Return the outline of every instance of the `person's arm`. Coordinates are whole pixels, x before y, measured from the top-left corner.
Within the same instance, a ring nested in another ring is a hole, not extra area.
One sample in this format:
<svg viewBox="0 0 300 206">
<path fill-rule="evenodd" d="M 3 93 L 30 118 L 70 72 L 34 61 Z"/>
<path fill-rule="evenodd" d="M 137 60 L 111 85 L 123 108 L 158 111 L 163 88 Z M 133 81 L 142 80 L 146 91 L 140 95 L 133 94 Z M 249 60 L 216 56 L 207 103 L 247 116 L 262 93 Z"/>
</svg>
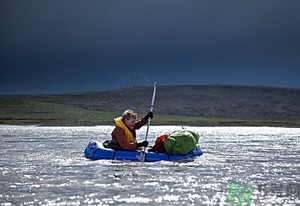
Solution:
<svg viewBox="0 0 300 206">
<path fill-rule="evenodd" d="M 147 123 L 149 118 L 151 118 L 152 120 L 153 116 L 153 112 L 150 112 L 141 119 L 137 122 L 135 123 L 134 128 L 134 129 L 138 130 L 139 129 Z"/>
<path fill-rule="evenodd" d="M 133 150 L 137 149 L 137 143 L 135 142 L 128 143 L 127 140 L 125 133 L 125 132 L 122 128 L 118 127 L 116 127 L 112 135 L 115 137 L 118 143 L 123 150 Z"/>
<path fill-rule="evenodd" d="M 138 130 L 139 129 L 147 123 L 147 120 L 143 118 L 139 120 L 140 121 L 135 122 L 134 127 L 134 129 Z"/>
</svg>

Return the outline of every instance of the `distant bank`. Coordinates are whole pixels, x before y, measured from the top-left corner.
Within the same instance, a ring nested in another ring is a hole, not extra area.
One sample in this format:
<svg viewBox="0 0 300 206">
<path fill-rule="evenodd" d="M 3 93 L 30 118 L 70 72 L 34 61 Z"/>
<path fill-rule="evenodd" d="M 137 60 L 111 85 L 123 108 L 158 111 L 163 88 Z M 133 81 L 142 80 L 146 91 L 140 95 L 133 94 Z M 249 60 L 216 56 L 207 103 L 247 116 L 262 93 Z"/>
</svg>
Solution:
<svg viewBox="0 0 300 206">
<path fill-rule="evenodd" d="M 161 86 L 157 85 L 157 90 L 154 108 L 155 117 L 152 124 L 175 124 L 198 125 L 258 125 L 281 126 L 300 126 L 300 89 L 285 88 L 277 87 L 251 86 L 217 85 L 177 85 Z M 61 94 L 21 95 L 0 95 L 0 123 L 9 124 L 19 123 L 26 124 L 53 124 L 76 125 L 113 124 L 112 118 L 121 114 L 125 109 L 129 108 L 138 112 L 140 116 L 144 114 L 149 110 L 152 94 L 152 86 L 145 86 L 141 87 L 133 87 L 114 90 L 94 92 Z"/>
</svg>

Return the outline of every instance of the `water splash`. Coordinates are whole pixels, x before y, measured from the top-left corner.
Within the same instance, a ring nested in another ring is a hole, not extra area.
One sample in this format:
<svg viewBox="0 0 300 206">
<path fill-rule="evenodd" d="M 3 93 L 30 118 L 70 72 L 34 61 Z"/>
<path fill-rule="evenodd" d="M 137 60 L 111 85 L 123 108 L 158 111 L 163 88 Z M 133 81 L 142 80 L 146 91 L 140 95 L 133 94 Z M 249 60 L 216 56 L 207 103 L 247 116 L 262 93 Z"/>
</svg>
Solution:
<svg viewBox="0 0 300 206">
<path fill-rule="evenodd" d="M 145 85 L 145 82 L 147 86 L 148 85 L 150 81 L 150 78 L 148 77 L 143 73 L 135 73 L 131 74 L 126 75 L 128 76 L 123 76 L 119 78 L 118 79 L 117 87 L 121 88 L 126 87 L 134 86 Z"/>
</svg>

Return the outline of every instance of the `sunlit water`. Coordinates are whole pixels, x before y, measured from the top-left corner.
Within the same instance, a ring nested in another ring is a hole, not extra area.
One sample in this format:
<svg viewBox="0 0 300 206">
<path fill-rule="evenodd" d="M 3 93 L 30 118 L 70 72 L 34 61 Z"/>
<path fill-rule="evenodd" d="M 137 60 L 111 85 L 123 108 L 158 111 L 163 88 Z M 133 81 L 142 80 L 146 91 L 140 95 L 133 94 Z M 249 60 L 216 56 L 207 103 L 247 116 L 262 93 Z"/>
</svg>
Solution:
<svg viewBox="0 0 300 206">
<path fill-rule="evenodd" d="M 251 205 L 300 205 L 300 177 L 299 173 L 300 165 L 300 128 L 249 127 L 186 127 L 198 131 L 201 137 L 199 142 L 204 155 L 192 160 L 177 162 L 158 162 L 152 163 L 106 160 L 90 161 L 84 157 L 83 152 L 89 141 L 94 140 L 101 142 L 109 138 L 113 126 L 77 127 L 49 127 L 0 125 L 0 177 L 1 181 L 0 204 L 5 205 L 238 205 L 238 199 L 245 206 L 247 198 L 243 199 L 241 195 L 242 187 L 247 189 Z M 171 132 L 181 128 L 177 126 L 150 126 L 148 138 L 150 145 L 154 143 L 156 137 L 166 132 Z M 239 191 L 234 202 L 226 201 L 228 197 L 233 197 L 236 191 L 230 185 L 234 182 L 240 183 Z M 139 141 L 145 140 L 146 126 L 137 132 Z M 279 190 L 284 191 L 283 197 L 279 197 Z M 271 185 L 277 183 L 277 189 Z M 262 190 L 259 185 L 265 185 Z"/>
</svg>

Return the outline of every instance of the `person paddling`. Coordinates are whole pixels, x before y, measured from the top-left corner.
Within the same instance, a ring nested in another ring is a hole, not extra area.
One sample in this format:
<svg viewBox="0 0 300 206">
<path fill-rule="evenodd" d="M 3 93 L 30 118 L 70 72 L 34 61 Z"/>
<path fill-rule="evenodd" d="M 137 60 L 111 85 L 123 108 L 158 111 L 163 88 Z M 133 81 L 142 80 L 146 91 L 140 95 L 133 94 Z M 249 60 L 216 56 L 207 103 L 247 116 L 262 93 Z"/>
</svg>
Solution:
<svg viewBox="0 0 300 206">
<path fill-rule="evenodd" d="M 147 142 L 149 141 L 144 141 L 140 143 L 137 143 L 136 138 L 136 131 L 146 124 L 149 118 L 153 119 L 153 112 L 150 111 L 150 112 L 138 121 L 137 122 L 138 115 L 132 110 L 128 109 L 124 111 L 123 115 L 114 119 L 116 126 L 112 132 L 111 134 L 112 138 L 111 145 L 113 149 L 118 150 L 135 150 L 142 146 L 147 147 L 149 143 Z"/>
</svg>

